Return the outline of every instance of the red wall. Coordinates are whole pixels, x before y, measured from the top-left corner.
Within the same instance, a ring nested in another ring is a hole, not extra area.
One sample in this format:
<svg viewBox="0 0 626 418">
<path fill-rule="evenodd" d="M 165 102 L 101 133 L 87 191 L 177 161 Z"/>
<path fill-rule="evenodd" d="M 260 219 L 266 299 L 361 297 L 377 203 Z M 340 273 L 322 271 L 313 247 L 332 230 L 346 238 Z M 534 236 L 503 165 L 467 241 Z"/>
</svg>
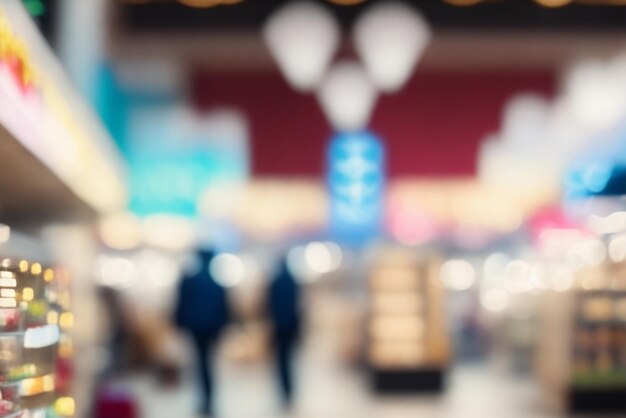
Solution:
<svg viewBox="0 0 626 418">
<path fill-rule="evenodd" d="M 474 174 L 477 148 L 485 135 L 498 129 L 502 106 L 508 97 L 518 92 L 531 91 L 552 95 L 555 80 L 550 73 L 456 73 L 418 73 L 401 93 L 381 97 L 375 110 L 371 126 L 386 142 L 388 153 L 388 169 L 390 177 L 409 175 L 469 175 Z M 277 73 L 220 75 L 197 72 L 192 78 L 192 89 L 194 101 L 197 107 L 204 110 L 223 105 L 238 107 L 245 112 L 251 125 L 252 169 L 254 175 L 321 175 L 324 165 L 324 150 L 332 131 L 314 97 L 293 92 Z"/>
</svg>

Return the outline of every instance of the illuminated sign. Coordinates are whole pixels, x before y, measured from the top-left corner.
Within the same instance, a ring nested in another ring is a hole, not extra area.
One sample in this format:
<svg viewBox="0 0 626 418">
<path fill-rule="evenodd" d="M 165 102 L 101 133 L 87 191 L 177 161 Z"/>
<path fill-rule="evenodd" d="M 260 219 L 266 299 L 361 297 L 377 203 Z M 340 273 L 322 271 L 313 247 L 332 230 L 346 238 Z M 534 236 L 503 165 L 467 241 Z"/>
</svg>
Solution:
<svg viewBox="0 0 626 418">
<path fill-rule="evenodd" d="M 198 201 L 209 186 L 221 183 L 232 184 L 247 178 L 248 165 L 247 134 L 244 117 L 236 112 L 225 110 L 215 110 L 199 116 L 191 110 L 168 105 L 140 105 L 131 112 L 127 154 L 130 166 L 131 211 L 140 216 L 167 214 L 194 217 L 198 215 Z"/>
<path fill-rule="evenodd" d="M 384 150 L 382 144 L 376 136 L 368 132 L 340 134 L 333 138 L 329 148 L 328 157 L 328 183 L 330 198 L 331 228 L 333 232 L 339 235 L 344 239 L 359 241 L 378 233 L 383 212 L 383 198 L 385 178 L 384 171 Z"/>
</svg>

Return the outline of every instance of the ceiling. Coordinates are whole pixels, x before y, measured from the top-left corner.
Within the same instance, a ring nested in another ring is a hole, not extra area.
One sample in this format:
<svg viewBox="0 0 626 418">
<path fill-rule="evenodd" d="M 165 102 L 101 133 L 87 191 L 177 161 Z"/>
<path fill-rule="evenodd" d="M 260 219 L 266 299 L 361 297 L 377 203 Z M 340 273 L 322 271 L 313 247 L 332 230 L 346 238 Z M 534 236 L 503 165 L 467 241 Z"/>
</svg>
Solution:
<svg viewBox="0 0 626 418">
<path fill-rule="evenodd" d="M 618 0 L 521 0 L 405 0 L 416 5 L 436 29 L 478 29 L 482 30 L 505 29 L 588 29 L 605 30 L 611 28 L 623 30 L 626 26 L 626 7 L 620 6 Z M 134 32 L 158 31 L 233 30 L 257 30 L 273 11 L 291 0 L 117 0 L 125 29 Z M 373 0 L 315 0 L 331 9 L 345 28 L 349 28 L 360 13 L 371 4 Z M 545 7 L 540 4 L 567 4 L 563 7 Z M 214 7 L 190 7 L 190 5 L 204 5 L 214 5 Z M 340 5 L 335 3 L 358 3 L 350 6 Z M 453 4 L 473 4 L 470 6 L 460 7 Z"/>
<path fill-rule="evenodd" d="M 626 34 L 626 6 L 591 6 L 587 4 L 572 4 L 565 7 L 549 8 L 543 7 L 531 0 L 485 0 L 472 7 L 457 7 L 440 0 L 413 0 L 433 26 L 435 35 L 420 63 L 420 70 L 445 71 L 498 71 L 505 70 L 556 71 L 578 59 L 592 57 L 604 58 L 620 52 L 625 46 L 623 41 Z M 214 72 L 244 72 L 275 71 L 276 67 L 260 36 L 260 28 L 269 15 L 287 0 L 244 0 L 235 4 L 206 8 L 195 8 L 182 5 L 180 1 L 200 1 L 196 0 L 117 0 L 111 19 L 110 53 L 119 62 L 131 60 L 174 62 Z M 339 56 L 348 57 L 355 56 L 349 37 L 349 30 L 355 19 L 371 1 L 366 0 L 354 7 L 332 5 L 326 0 L 318 0 L 330 7 L 343 26 L 346 37 Z M 468 0 L 446 0 L 451 2 Z"/>
</svg>

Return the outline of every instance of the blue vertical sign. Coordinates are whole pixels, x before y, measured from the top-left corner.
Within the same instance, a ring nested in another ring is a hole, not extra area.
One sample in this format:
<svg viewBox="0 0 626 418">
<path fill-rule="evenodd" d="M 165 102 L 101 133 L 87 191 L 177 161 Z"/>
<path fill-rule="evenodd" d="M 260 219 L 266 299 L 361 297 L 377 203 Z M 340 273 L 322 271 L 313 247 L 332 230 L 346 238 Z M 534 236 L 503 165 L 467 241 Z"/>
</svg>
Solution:
<svg viewBox="0 0 626 418">
<path fill-rule="evenodd" d="M 340 240 L 358 243 L 375 236 L 379 233 L 383 210 L 385 177 L 384 166 L 384 149 L 379 139 L 370 132 L 337 134 L 331 141 L 328 153 L 328 183 L 330 199 L 330 220 L 332 233 Z"/>
</svg>

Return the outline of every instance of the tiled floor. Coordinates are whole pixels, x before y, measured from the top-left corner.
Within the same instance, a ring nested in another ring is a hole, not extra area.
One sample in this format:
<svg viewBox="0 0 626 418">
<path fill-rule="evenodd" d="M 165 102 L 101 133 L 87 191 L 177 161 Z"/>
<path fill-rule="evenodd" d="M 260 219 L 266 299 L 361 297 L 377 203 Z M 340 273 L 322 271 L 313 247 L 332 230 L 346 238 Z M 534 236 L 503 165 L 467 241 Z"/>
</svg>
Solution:
<svg viewBox="0 0 626 418">
<path fill-rule="evenodd" d="M 419 396 L 381 397 L 373 396 L 368 389 L 363 375 L 338 363 L 335 359 L 331 345 L 323 341 L 311 342 L 301 354 L 299 363 L 299 395 L 297 405 L 291 414 L 280 413 L 270 369 L 268 365 L 250 366 L 239 366 L 222 361 L 220 366 L 217 411 L 219 417 L 230 418 L 276 418 L 288 416 L 298 418 L 403 418 L 407 417 L 450 418 L 550 418 L 555 416 L 541 411 L 539 396 L 531 380 L 513 377 L 505 373 L 478 366 L 456 368 L 452 373 L 447 392 L 439 396 Z M 144 418 L 194 418 L 195 390 L 190 381 L 173 390 L 160 389 L 148 377 L 136 377 L 130 384 L 140 399 Z"/>
</svg>

